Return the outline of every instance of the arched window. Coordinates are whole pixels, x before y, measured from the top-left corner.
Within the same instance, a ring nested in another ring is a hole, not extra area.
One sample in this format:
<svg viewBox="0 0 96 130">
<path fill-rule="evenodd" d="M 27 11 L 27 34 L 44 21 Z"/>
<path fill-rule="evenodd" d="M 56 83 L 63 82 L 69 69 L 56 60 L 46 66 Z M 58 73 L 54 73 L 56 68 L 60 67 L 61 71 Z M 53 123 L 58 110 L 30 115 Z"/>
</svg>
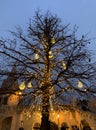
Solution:
<svg viewBox="0 0 96 130">
<path fill-rule="evenodd" d="M 3 104 L 6 105 L 7 105 L 8 97 L 6 97 L 8 96 L 4 97 L 4 101 Z"/>
<path fill-rule="evenodd" d="M 66 122 L 64 122 L 63 124 L 62 122 L 61 129 L 61 130 L 65 130 L 69 129 L 69 128 Z"/>
<path fill-rule="evenodd" d="M 79 130 L 78 126 L 74 125 L 72 126 L 72 130 Z"/>
<path fill-rule="evenodd" d="M 1 130 L 11 130 L 12 117 L 7 117 L 2 121 L 2 125 Z"/>
<path fill-rule="evenodd" d="M 32 128 L 35 130 L 40 130 L 40 124 L 39 123 L 35 123 L 34 127 Z"/>
<path fill-rule="evenodd" d="M 54 122 L 50 122 L 50 129 L 53 130 L 58 130 L 58 125 Z"/>
<path fill-rule="evenodd" d="M 24 130 L 24 128 L 22 127 L 20 127 L 19 130 Z"/>
<path fill-rule="evenodd" d="M 92 130 L 88 122 L 85 120 L 85 119 L 81 121 L 81 125 L 83 130 Z"/>
</svg>

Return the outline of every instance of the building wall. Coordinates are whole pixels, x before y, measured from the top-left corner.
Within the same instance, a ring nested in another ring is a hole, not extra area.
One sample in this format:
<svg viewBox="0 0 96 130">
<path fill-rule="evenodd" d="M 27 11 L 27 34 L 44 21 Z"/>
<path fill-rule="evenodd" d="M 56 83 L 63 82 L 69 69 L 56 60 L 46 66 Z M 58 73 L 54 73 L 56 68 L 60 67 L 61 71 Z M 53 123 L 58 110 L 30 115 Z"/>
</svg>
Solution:
<svg viewBox="0 0 96 130">
<path fill-rule="evenodd" d="M 5 127 L 6 126 L 8 125 L 9 118 L 11 119 L 12 117 L 12 121 L 10 121 L 9 125 L 10 125 L 11 122 L 11 126 L 9 126 L 7 126 L 11 128 L 7 130 L 19 130 L 20 127 L 23 127 L 24 129 L 25 130 L 34 130 L 33 128 L 36 123 L 39 124 L 41 123 L 41 115 L 40 110 L 32 111 L 31 112 L 29 108 L 26 108 L 26 111 L 25 110 L 21 110 L 17 109 L 17 106 L 19 98 L 17 97 L 13 97 L 16 95 L 12 95 L 11 98 L 9 95 L 7 104 L 3 102 L 5 97 L 3 97 L 2 102 L 0 105 L 0 130 L 6 130 Z M 78 126 L 80 130 L 82 128 L 81 123 L 82 120 L 86 120 L 86 121 L 92 129 L 92 130 L 96 130 L 96 115 L 90 112 L 86 111 L 79 110 L 78 108 L 73 107 L 69 105 L 60 110 L 50 110 L 50 121 L 55 123 L 56 124 L 60 127 L 63 125 L 61 124 L 67 123 L 69 130 L 73 130 L 70 128 L 73 126 Z M 4 120 L 6 125 L 3 124 Z M 7 94 L 6 96 L 8 96 Z"/>
</svg>

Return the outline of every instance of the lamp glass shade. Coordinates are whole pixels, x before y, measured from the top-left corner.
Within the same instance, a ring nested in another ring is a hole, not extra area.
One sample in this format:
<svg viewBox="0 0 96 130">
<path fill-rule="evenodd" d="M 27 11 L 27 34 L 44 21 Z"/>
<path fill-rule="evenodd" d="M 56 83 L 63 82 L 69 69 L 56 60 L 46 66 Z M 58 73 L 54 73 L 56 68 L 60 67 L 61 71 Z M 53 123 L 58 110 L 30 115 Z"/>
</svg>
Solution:
<svg viewBox="0 0 96 130">
<path fill-rule="evenodd" d="M 83 85 L 81 81 L 78 81 L 78 87 L 81 88 L 83 87 Z"/>
<path fill-rule="evenodd" d="M 32 88 L 32 84 L 31 81 L 30 81 L 27 86 L 27 88 L 30 88 L 28 89 Z"/>
<path fill-rule="evenodd" d="M 65 70 L 66 70 L 67 67 L 65 63 L 64 64 L 64 60 L 62 63 L 64 71 Z"/>
<path fill-rule="evenodd" d="M 22 92 L 20 91 L 18 92 L 19 96 L 22 95 Z"/>
<path fill-rule="evenodd" d="M 49 57 L 50 59 L 54 57 L 53 56 L 52 51 L 49 51 Z"/>
<path fill-rule="evenodd" d="M 34 57 L 37 61 L 39 58 L 39 54 L 37 53 L 36 52 Z"/>
<path fill-rule="evenodd" d="M 25 88 L 25 82 L 24 81 L 20 83 L 22 84 L 19 85 L 19 89 L 22 90 L 26 89 Z"/>
<path fill-rule="evenodd" d="M 54 44 L 55 44 L 55 41 L 56 43 L 54 36 L 51 40 L 51 43 Z"/>
</svg>

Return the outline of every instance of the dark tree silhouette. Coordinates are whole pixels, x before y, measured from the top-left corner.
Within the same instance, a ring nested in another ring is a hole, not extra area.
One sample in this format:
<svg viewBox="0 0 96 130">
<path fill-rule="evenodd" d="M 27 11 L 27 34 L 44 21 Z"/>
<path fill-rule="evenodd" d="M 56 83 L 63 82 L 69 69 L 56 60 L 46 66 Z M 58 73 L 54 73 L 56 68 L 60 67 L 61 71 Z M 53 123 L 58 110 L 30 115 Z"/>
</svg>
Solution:
<svg viewBox="0 0 96 130">
<path fill-rule="evenodd" d="M 22 82 L 21 86 L 22 85 L 29 85 L 30 89 L 24 90 L 22 94 L 24 98 L 23 102 L 28 103 L 37 104 L 41 106 L 42 119 L 41 120 L 41 126 L 40 130 L 50 130 L 49 112 L 50 110 L 50 102 L 54 104 L 54 106 L 58 106 L 60 104 L 64 104 L 65 98 L 66 97 L 71 100 L 73 96 L 74 97 L 82 98 L 90 95 L 90 97 L 93 96 L 96 91 L 95 85 L 96 83 L 96 69 L 95 64 L 91 60 L 91 55 L 88 50 L 87 45 L 89 44 L 89 40 L 84 36 L 79 39 L 76 35 L 77 29 L 76 25 L 73 30 L 69 30 L 69 25 L 63 25 L 60 19 L 56 15 L 52 15 L 49 11 L 44 15 L 37 11 L 34 18 L 30 20 L 28 26 L 27 31 L 24 32 L 19 26 L 16 32 L 11 32 L 14 38 L 10 39 L 2 39 L 0 42 L 0 56 L 2 60 L 1 68 L 0 73 L 1 77 L 6 76 L 15 77 L 15 82 L 18 78 L 18 83 Z M 10 87 L 6 87 L 6 92 L 11 93 L 9 92 L 15 93 L 16 89 L 14 91 Z M 14 66 L 16 66 L 16 73 L 9 71 Z"/>
</svg>

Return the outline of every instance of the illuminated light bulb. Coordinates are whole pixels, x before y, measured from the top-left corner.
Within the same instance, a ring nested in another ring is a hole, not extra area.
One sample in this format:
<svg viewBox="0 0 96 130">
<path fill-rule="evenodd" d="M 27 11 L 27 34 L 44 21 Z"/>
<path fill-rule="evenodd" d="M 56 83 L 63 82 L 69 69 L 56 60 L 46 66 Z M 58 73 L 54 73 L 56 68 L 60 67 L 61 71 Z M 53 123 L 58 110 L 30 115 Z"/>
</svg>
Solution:
<svg viewBox="0 0 96 130">
<path fill-rule="evenodd" d="M 28 89 L 32 88 L 32 84 L 31 81 L 30 81 L 27 86 Z"/>
<path fill-rule="evenodd" d="M 39 54 L 37 53 L 36 52 L 34 57 L 37 61 L 39 58 Z"/>
<path fill-rule="evenodd" d="M 22 92 L 20 91 L 17 93 L 20 95 L 22 95 Z"/>
<path fill-rule="evenodd" d="M 25 82 L 24 81 L 20 83 L 22 84 L 19 85 L 19 89 L 22 90 L 26 89 L 25 88 Z"/>
<path fill-rule="evenodd" d="M 49 55 L 53 54 L 52 53 L 52 51 L 49 51 Z"/>
<path fill-rule="evenodd" d="M 66 90 L 63 89 L 62 91 L 64 92 Z"/>
<path fill-rule="evenodd" d="M 31 114 L 30 113 L 28 117 L 31 118 Z"/>
<path fill-rule="evenodd" d="M 53 57 L 53 55 L 49 56 L 50 59 L 54 58 Z"/>
<path fill-rule="evenodd" d="M 87 89 L 85 87 L 84 91 L 87 92 Z"/>
<path fill-rule="evenodd" d="M 57 116 L 59 119 L 59 114 Z"/>
<path fill-rule="evenodd" d="M 50 59 L 54 57 L 53 56 L 52 51 L 49 51 L 49 57 Z"/>
<path fill-rule="evenodd" d="M 64 71 L 65 70 L 67 69 L 66 63 L 65 65 L 64 60 L 62 63 Z"/>
<path fill-rule="evenodd" d="M 51 111 L 53 111 L 53 108 L 51 108 Z"/>
<path fill-rule="evenodd" d="M 81 81 L 78 81 L 78 87 L 81 88 L 83 87 L 83 85 Z"/>
<path fill-rule="evenodd" d="M 69 88 L 65 87 L 65 91 L 66 90 Z"/>
<path fill-rule="evenodd" d="M 56 43 L 54 36 L 51 40 L 51 43 L 54 44 L 55 44 L 55 41 Z"/>
</svg>

